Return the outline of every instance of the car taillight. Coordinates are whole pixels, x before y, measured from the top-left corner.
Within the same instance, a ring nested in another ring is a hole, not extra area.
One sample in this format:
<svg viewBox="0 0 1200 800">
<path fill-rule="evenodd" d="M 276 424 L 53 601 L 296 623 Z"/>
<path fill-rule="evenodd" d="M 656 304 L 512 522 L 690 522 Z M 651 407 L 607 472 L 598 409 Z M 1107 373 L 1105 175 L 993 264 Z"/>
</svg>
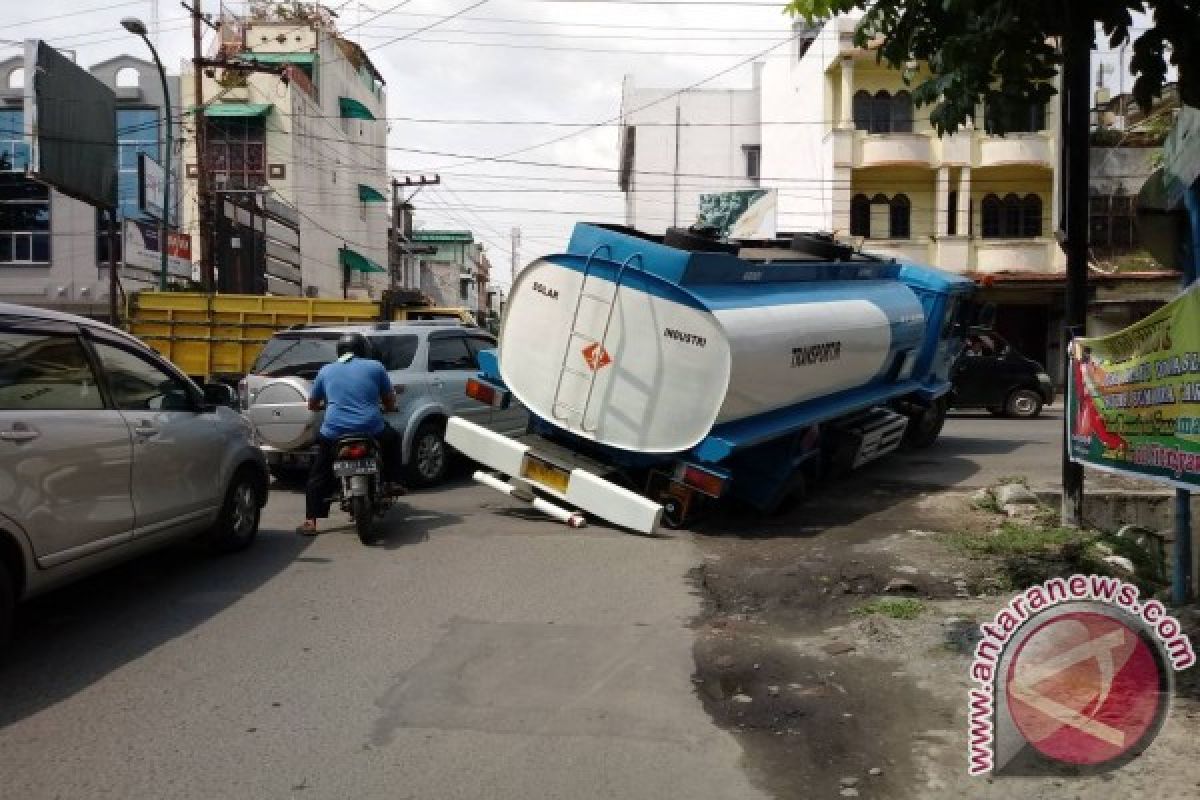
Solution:
<svg viewBox="0 0 1200 800">
<path fill-rule="evenodd" d="M 716 498 L 721 496 L 725 489 L 726 479 L 720 475 L 689 465 L 684 465 L 679 478 L 680 482 L 706 495 Z"/>
<path fill-rule="evenodd" d="M 341 447 L 338 453 L 338 459 L 362 459 L 368 457 L 368 446 L 364 443 L 353 443 Z"/>
</svg>

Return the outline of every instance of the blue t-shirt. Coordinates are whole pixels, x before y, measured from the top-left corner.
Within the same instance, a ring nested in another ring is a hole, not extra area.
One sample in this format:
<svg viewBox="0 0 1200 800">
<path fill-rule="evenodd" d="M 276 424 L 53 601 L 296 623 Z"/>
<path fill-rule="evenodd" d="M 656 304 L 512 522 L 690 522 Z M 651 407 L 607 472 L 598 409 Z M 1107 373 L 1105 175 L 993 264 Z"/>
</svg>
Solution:
<svg viewBox="0 0 1200 800">
<path fill-rule="evenodd" d="M 326 439 L 352 434 L 378 435 L 386 424 L 380 408 L 382 396 L 394 390 L 387 371 L 380 362 L 372 359 L 355 357 L 348 361 L 337 361 L 326 365 L 319 371 L 311 389 L 311 399 L 326 401 L 326 409 L 320 435 Z"/>
</svg>

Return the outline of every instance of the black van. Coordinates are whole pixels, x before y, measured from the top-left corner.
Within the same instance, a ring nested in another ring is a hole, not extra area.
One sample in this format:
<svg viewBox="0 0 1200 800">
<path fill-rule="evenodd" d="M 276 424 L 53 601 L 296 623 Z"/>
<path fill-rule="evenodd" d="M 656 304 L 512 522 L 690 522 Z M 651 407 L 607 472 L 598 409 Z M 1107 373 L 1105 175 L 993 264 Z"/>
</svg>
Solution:
<svg viewBox="0 0 1200 800">
<path fill-rule="evenodd" d="M 1036 418 L 1044 406 L 1052 404 L 1055 394 L 1053 384 L 1041 364 L 1019 353 L 993 330 L 976 328 L 969 332 L 963 352 L 955 364 L 953 371 L 953 384 L 950 405 L 956 408 L 985 408 L 995 415 L 1021 418 Z"/>
</svg>

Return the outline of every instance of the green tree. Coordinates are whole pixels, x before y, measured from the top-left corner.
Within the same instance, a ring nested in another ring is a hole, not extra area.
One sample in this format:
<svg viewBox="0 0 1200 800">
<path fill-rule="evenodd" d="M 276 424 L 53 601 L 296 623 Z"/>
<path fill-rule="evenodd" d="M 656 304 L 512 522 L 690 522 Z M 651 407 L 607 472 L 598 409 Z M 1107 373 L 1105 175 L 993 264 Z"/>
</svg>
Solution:
<svg viewBox="0 0 1200 800">
<path fill-rule="evenodd" d="M 995 119 L 1001 123 L 1032 102 L 1045 103 L 1055 92 L 1051 80 L 1063 63 L 1058 38 L 1069 30 L 1071 14 L 1082 14 L 1101 29 L 1113 47 L 1132 41 L 1133 94 L 1140 108 L 1148 109 L 1163 90 L 1169 63 L 1178 67 L 1181 98 L 1187 105 L 1200 105 L 1200 0 L 792 0 L 786 10 L 811 22 L 855 10 L 866 11 L 855 32 L 856 46 L 876 48 L 878 60 L 900 69 L 913 59 L 927 62 L 932 75 L 913 86 L 914 103 L 931 107 L 930 120 L 939 133 L 953 132 L 971 117 L 979 103 L 996 110 Z M 1133 13 L 1148 13 L 1149 25 L 1135 28 Z"/>
</svg>

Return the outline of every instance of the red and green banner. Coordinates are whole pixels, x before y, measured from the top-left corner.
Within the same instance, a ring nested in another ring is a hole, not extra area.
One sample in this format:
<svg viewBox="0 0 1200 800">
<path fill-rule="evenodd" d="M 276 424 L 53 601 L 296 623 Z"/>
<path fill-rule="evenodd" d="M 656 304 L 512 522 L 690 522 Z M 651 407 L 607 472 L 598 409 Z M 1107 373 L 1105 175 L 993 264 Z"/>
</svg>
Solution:
<svg viewBox="0 0 1200 800">
<path fill-rule="evenodd" d="M 1200 489 L 1200 284 L 1194 284 L 1178 298 L 1129 328 L 1108 336 L 1074 339 L 1071 348 L 1071 378 L 1068 382 L 1068 448 L 1072 460 L 1092 466 L 1167 483 L 1181 488 Z"/>
</svg>

